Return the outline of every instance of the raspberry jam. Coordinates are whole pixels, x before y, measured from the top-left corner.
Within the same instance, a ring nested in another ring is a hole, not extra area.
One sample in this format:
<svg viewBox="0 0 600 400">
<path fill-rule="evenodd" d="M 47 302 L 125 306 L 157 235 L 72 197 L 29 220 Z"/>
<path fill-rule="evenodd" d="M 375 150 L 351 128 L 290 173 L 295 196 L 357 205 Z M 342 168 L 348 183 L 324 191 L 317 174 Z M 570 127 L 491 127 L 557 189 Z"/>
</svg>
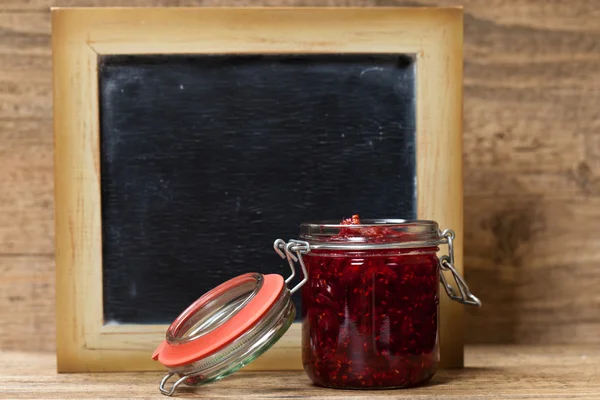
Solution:
<svg viewBox="0 0 600 400">
<path fill-rule="evenodd" d="M 414 386 L 425 382 L 434 375 L 438 362 L 439 261 L 437 257 L 439 232 L 435 223 L 422 222 L 406 223 L 377 223 L 361 224 L 357 215 L 337 225 L 303 225 L 302 239 L 310 242 L 312 250 L 303 257 L 308 273 L 308 282 L 302 287 L 303 321 L 303 362 L 305 370 L 313 382 L 320 386 L 349 389 L 390 388 Z"/>
</svg>

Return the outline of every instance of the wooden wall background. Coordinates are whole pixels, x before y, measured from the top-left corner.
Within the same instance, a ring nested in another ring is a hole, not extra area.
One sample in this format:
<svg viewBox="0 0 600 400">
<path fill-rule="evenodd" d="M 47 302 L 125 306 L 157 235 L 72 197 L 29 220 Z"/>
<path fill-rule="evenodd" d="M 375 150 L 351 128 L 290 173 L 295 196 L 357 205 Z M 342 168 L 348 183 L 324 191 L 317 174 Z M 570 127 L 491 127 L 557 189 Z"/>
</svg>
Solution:
<svg viewBox="0 0 600 400">
<path fill-rule="evenodd" d="M 468 342 L 555 343 L 600 343 L 600 181 L 600 3 L 595 0 L 462 0 L 465 10 L 465 95 L 464 110 L 466 267 L 468 282 L 486 306 L 479 310 L 469 309 L 467 321 Z M 460 0 L 425 0 L 406 2 L 366 0 L 349 1 L 273 0 L 262 1 L 124 0 L 1 0 L 0 5 L 0 349 L 54 351 L 53 168 L 50 27 L 49 6 L 269 5 L 349 5 L 370 6 L 409 5 L 458 5 Z"/>
</svg>

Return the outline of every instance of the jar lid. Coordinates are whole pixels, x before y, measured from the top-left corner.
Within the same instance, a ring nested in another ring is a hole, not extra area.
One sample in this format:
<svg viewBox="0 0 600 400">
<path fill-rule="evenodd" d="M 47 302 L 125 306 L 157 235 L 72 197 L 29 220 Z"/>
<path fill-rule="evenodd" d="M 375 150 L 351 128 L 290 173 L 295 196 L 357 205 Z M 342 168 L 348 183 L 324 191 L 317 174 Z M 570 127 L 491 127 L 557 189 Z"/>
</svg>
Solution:
<svg viewBox="0 0 600 400">
<path fill-rule="evenodd" d="M 286 279 L 277 274 L 263 275 L 259 273 L 248 273 L 232 279 L 207 292 L 182 312 L 169 327 L 166 333 L 166 339 L 157 347 L 152 358 L 167 367 L 169 372 L 162 380 L 158 389 L 165 395 L 171 396 L 180 384 L 195 386 L 210 383 L 228 376 L 254 360 L 275 344 L 290 327 L 295 317 L 296 310 L 290 296 L 307 281 L 307 271 L 301 256 L 308 251 L 308 243 L 293 240 L 288 243 L 278 238 L 274 243 L 274 249 L 282 258 L 287 260 L 292 274 Z M 299 262 L 304 278 L 294 287 L 290 289 L 286 286 L 296 275 L 294 263 Z M 178 375 L 178 379 L 168 390 L 165 386 L 173 375 Z"/>
<path fill-rule="evenodd" d="M 177 387 L 182 383 L 193 386 L 209 383 L 220 379 L 236 371 L 256 358 L 272 346 L 288 329 L 295 317 L 295 308 L 282 276 L 276 274 L 264 275 L 257 273 L 248 273 L 232 279 L 220 285 L 203 295 L 178 316 L 167 330 L 166 338 L 155 351 L 152 357 L 171 371 L 163 379 L 159 388 L 164 395 L 172 395 Z M 174 375 L 180 376 L 170 389 L 165 389 L 165 384 Z"/>
</svg>

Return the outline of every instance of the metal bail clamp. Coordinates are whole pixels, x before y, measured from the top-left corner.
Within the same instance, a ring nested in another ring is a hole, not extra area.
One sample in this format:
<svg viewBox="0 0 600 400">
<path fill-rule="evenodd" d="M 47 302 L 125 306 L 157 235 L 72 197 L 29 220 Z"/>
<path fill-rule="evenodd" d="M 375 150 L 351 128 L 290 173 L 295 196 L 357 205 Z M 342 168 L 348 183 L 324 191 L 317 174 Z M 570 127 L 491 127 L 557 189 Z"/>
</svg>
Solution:
<svg viewBox="0 0 600 400">
<path fill-rule="evenodd" d="M 440 258 L 440 279 L 448 296 L 453 300 L 465 305 L 470 305 L 480 307 L 482 306 L 482 302 L 475 296 L 471 293 L 466 282 L 454 267 L 454 254 L 453 241 L 455 238 L 455 234 L 451 229 L 447 229 L 442 232 L 440 236 L 445 239 L 442 243 L 447 243 L 449 255 L 445 255 Z M 450 270 L 460 293 L 460 295 L 456 294 L 455 290 L 447 281 L 443 272 Z"/>
<path fill-rule="evenodd" d="M 290 239 L 288 243 L 281 239 L 277 239 L 273 244 L 274 249 L 281 258 L 287 260 L 291 270 L 291 275 L 284 281 L 287 285 L 296 275 L 294 263 L 299 262 L 303 275 L 303 280 L 300 282 L 290 290 L 290 294 L 292 294 L 302 287 L 308 281 L 308 274 L 302 255 L 310 252 L 310 246 L 308 242 Z"/>
<path fill-rule="evenodd" d="M 167 389 L 166 390 L 165 385 L 170 378 L 174 375 L 176 375 L 172 372 L 169 372 L 161 381 L 160 386 L 159 384 L 159 389 L 162 394 L 166 396 L 171 396 L 175 391 L 179 385 L 189 378 L 190 375 L 185 375 L 180 378 L 172 385 L 171 389 Z"/>
</svg>

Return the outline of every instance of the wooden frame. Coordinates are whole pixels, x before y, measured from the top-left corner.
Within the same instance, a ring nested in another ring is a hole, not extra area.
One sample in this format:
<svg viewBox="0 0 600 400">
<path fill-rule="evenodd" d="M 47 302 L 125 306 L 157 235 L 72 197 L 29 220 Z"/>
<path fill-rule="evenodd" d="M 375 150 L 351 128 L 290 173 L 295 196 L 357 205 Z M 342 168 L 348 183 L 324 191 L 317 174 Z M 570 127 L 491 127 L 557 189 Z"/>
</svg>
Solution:
<svg viewBox="0 0 600 400">
<path fill-rule="evenodd" d="M 104 325 L 102 305 L 102 265 L 97 58 L 103 54 L 262 53 L 394 53 L 415 54 L 417 61 L 417 217 L 437 220 L 441 226 L 454 228 L 457 235 L 456 257 L 458 268 L 462 273 L 463 214 L 462 209 L 462 57 L 463 22 L 461 8 L 178 8 L 93 9 L 52 9 L 54 98 L 57 302 L 57 355 L 59 372 L 92 371 L 157 370 L 163 366 L 151 360 L 152 350 L 163 339 L 166 325 Z M 462 307 L 441 295 L 441 366 L 458 367 L 463 365 Z M 300 369 L 300 329 L 296 323 L 274 348 L 251 364 L 247 369 Z"/>
</svg>

